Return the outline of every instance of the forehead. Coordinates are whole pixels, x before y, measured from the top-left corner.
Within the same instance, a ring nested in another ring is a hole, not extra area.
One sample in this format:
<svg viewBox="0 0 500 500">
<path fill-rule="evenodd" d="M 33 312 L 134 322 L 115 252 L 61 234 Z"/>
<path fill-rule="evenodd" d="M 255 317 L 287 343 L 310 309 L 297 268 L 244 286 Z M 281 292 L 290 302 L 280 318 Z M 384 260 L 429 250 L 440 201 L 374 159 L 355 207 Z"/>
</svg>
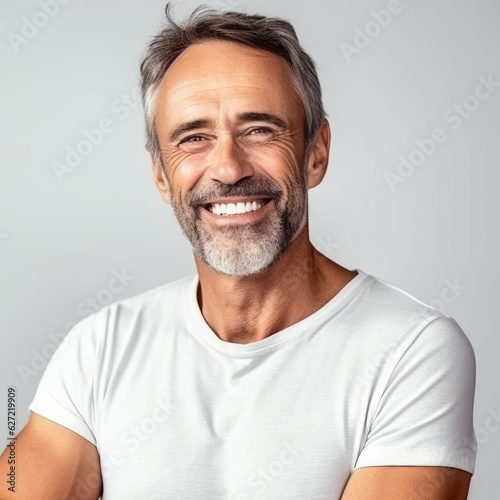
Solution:
<svg viewBox="0 0 500 500">
<path fill-rule="evenodd" d="M 280 109 L 295 113 L 302 110 L 302 103 L 295 89 L 291 67 L 285 59 L 273 53 L 235 42 L 221 41 L 207 41 L 190 46 L 178 57 L 164 75 L 158 90 L 158 111 L 168 108 L 170 117 L 173 113 L 194 111 L 197 105 L 212 104 L 231 108 L 234 104 L 254 108 L 261 106 L 276 112 Z M 250 111 L 265 111 L 255 109 Z"/>
</svg>

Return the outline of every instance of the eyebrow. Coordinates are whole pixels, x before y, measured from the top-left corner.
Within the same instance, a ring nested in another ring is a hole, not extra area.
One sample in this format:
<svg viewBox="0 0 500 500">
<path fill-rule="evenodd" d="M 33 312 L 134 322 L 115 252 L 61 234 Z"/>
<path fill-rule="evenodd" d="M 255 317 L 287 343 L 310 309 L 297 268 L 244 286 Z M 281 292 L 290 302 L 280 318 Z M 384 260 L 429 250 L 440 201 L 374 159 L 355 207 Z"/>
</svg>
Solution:
<svg viewBox="0 0 500 500">
<path fill-rule="evenodd" d="M 174 142 L 183 134 L 191 131 L 196 129 L 208 127 L 210 125 L 210 121 L 205 119 L 196 120 L 184 123 L 177 127 L 169 136 L 170 142 Z"/>
<path fill-rule="evenodd" d="M 267 122 L 272 124 L 280 128 L 285 129 L 289 127 L 282 119 L 275 115 L 267 113 L 251 112 L 246 113 L 238 115 L 238 121 L 243 122 L 258 121 Z"/>
<path fill-rule="evenodd" d="M 237 120 L 239 122 L 251 122 L 258 121 L 270 123 L 282 129 L 287 129 L 288 126 L 282 119 L 275 115 L 267 113 L 253 112 L 248 112 L 238 115 Z M 182 135 L 187 132 L 198 129 L 208 127 L 212 124 L 211 120 L 205 119 L 199 119 L 183 123 L 176 128 L 169 136 L 169 141 L 174 142 Z"/>
</svg>

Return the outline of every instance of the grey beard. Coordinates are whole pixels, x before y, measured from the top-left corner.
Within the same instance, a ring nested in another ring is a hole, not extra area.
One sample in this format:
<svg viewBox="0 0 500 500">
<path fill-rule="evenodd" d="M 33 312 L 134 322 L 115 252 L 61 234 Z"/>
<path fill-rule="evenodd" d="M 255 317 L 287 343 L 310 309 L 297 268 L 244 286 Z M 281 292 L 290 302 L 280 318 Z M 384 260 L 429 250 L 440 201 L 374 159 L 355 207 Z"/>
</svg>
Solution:
<svg viewBox="0 0 500 500">
<path fill-rule="evenodd" d="M 181 228 L 190 243 L 194 253 L 198 258 L 213 270 L 224 275 L 237 276 L 247 276 L 259 273 L 269 268 L 277 262 L 297 235 L 302 231 L 307 221 L 307 197 L 306 174 L 303 167 L 302 177 L 289 186 L 289 199 L 284 203 L 282 190 L 269 179 L 262 178 L 255 180 L 247 178 L 232 186 L 224 185 L 214 189 L 202 189 L 188 195 L 188 205 L 186 208 L 175 200 L 171 191 L 171 204 Z M 274 217 L 249 225 L 236 225 L 229 227 L 224 227 L 208 232 L 201 224 L 198 211 L 205 209 L 199 207 L 199 203 L 210 199 L 234 196 L 272 196 L 270 203 L 276 203 Z"/>
<path fill-rule="evenodd" d="M 287 230 L 281 220 L 274 220 L 266 227 L 266 231 L 250 230 L 246 228 L 234 228 L 230 231 L 226 231 L 228 237 L 235 233 L 231 243 L 216 240 L 224 239 L 217 235 L 212 239 L 204 229 L 200 228 L 200 237 L 191 242 L 194 253 L 213 270 L 222 274 L 234 276 L 247 276 L 261 272 L 269 268 L 276 263 L 288 247 L 291 242 L 303 228 L 306 222 L 305 215 L 299 225 Z"/>
</svg>

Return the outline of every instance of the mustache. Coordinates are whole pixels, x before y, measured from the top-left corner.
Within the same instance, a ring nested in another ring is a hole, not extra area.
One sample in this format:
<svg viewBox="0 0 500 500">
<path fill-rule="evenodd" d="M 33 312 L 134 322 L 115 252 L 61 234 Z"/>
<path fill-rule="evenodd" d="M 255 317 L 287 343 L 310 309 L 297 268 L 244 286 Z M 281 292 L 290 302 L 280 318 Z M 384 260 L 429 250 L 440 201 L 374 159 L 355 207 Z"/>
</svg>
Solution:
<svg viewBox="0 0 500 500">
<path fill-rule="evenodd" d="M 216 184 L 209 186 L 204 186 L 196 189 L 190 192 L 186 195 L 186 201 L 190 207 L 195 208 L 199 205 L 206 204 L 212 200 L 222 198 L 237 197 L 274 198 L 279 201 L 283 195 L 283 191 L 277 183 L 270 179 L 263 177 L 255 178 L 255 177 L 239 179 L 239 181 L 233 185 L 225 184 Z"/>
</svg>

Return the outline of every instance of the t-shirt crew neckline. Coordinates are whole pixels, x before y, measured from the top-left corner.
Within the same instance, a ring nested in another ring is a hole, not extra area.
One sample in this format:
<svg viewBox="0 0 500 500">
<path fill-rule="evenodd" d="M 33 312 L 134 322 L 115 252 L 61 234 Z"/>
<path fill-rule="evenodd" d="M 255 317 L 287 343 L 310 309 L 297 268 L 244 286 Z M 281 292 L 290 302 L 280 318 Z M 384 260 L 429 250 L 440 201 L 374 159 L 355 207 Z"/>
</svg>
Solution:
<svg viewBox="0 0 500 500">
<path fill-rule="evenodd" d="M 361 288 L 362 284 L 366 283 L 371 276 L 359 268 L 355 268 L 358 274 L 353 278 L 331 299 L 323 306 L 312 314 L 298 322 L 264 339 L 246 344 L 228 342 L 219 338 L 204 319 L 197 300 L 197 293 L 199 281 L 199 275 L 195 275 L 187 292 L 187 310 L 193 333 L 206 343 L 221 353 L 234 357 L 255 357 L 275 348 L 284 342 L 292 340 L 318 324 L 323 317 L 327 315 L 332 318 Z"/>
</svg>

